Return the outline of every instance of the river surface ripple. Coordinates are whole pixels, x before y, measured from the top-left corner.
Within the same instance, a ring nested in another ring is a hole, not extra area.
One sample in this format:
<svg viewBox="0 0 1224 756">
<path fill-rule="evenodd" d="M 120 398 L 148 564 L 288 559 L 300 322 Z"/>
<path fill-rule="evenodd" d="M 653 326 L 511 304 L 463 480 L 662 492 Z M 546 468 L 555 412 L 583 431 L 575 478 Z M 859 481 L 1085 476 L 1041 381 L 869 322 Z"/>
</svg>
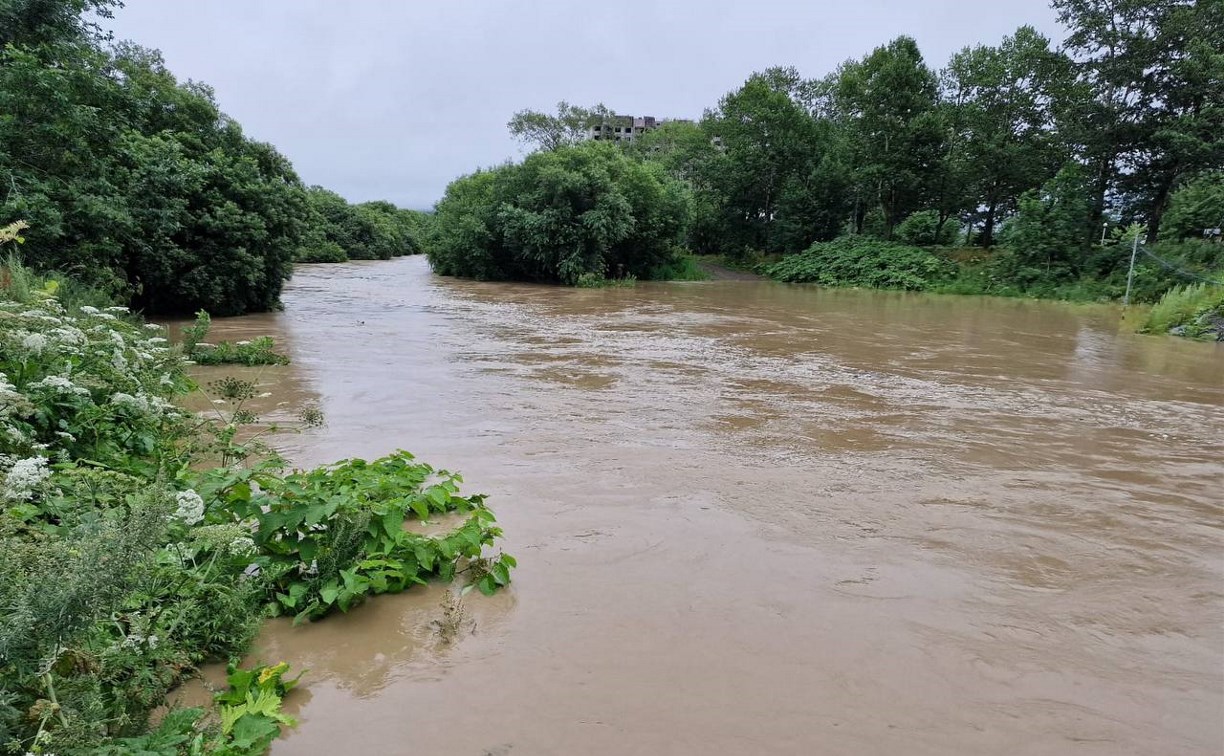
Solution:
<svg viewBox="0 0 1224 756">
<path fill-rule="evenodd" d="M 274 395 L 269 415 L 318 401 L 328 426 L 278 443 L 301 466 L 406 448 L 433 465 L 464 472 L 468 491 L 488 493 L 520 565 L 512 589 L 492 598 L 469 595 L 470 633 L 450 646 L 436 640 L 441 586 L 375 600 L 349 614 L 304 627 L 269 622 L 254 656 L 310 670 L 291 702 L 303 723 L 273 748 L 276 755 L 333 753 L 442 754 L 1221 754 L 1224 748 L 1224 347 L 1130 334 L 1113 308 L 982 298 L 827 290 L 762 282 L 721 281 L 594 291 L 435 278 L 421 258 L 300 268 L 285 293 L 283 313 L 216 321 L 216 339 L 271 334 L 292 353 L 293 365 L 258 372 Z"/>
</svg>

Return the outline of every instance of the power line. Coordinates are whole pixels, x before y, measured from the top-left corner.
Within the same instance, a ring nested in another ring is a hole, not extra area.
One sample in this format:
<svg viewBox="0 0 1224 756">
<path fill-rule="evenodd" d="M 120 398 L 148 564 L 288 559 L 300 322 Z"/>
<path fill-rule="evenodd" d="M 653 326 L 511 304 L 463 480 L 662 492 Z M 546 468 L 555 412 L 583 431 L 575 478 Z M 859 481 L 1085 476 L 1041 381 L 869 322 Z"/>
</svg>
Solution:
<svg viewBox="0 0 1224 756">
<path fill-rule="evenodd" d="M 1137 247 L 1142 253 L 1167 269 L 1189 278 L 1197 280 L 1218 286 L 1224 286 L 1224 281 L 1208 278 L 1179 267 L 1174 264 L 1167 261 L 1151 252 L 1141 244 Z"/>
</svg>

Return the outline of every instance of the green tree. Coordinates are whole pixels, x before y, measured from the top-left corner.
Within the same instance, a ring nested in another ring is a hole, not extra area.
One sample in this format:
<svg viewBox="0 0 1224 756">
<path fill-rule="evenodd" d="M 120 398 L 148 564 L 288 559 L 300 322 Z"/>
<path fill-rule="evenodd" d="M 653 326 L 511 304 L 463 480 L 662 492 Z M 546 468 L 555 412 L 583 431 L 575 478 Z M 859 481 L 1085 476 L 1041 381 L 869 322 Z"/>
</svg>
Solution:
<svg viewBox="0 0 1224 756">
<path fill-rule="evenodd" d="M 1162 239 L 1173 240 L 1200 238 L 1204 229 L 1224 227 L 1224 171 L 1218 170 L 1205 173 L 1188 182 L 1172 194 L 1167 212 L 1163 215 L 1160 233 Z M 1221 251 L 1221 260 L 1224 264 L 1224 251 Z"/>
<path fill-rule="evenodd" d="M 1023 286 L 1044 282 L 1068 280 L 1078 277 L 1083 271 L 1088 245 L 1087 240 L 1092 208 L 1090 185 L 1085 169 L 1074 163 L 1069 163 L 1038 190 L 1032 190 L 1020 196 L 1018 213 L 1008 227 L 1005 242 L 1010 252 L 1009 276 Z"/>
<path fill-rule="evenodd" d="M 813 198 L 813 191 L 826 188 L 818 182 L 837 173 L 832 162 L 824 160 L 832 147 L 828 129 L 821 129 L 805 108 L 791 97 L 798 84 L 790 69 L 773 69 L 753 75 L 739 89 L 724 96 L 715 109 L 707 113 L 702 125 L 707 133 L 717 137 L 722 152 L 714 159 L 707 161 L 704 179 L 718 198 L 717 206 L 728 251 L 736 252 L 744 248 L 777 250 L 791 244 L 791 251 L 802 248 L 820 233 L 808 228 L 821 222 L 806 216 L 806 203 Z M 825 208 L 812 208 L 815 217 Z"/>
<path fill-rule="evenodd" d="M 552 150 L 576 144 L 588 138 L 593 127 L 609 123 L 613 116 L 612 112 L 601 103 L 587 109 L 562 101 L 557 104 L 557 111 L 555 115 L 533 110 L 523 110 L 515 113 L 506 125 L 514 138 L 537 149 Z"/>
<path fill-rule="evenodd" d="M 26 220 L 31 224 L 22 253 L 30 265 L 73 275 L 121 300 L 151 311 L 192 312 L 203 307 L 215 314 L 236 314 L 275 307 L 295 255 L 308 247 L 331 243 L 321 213 L 315 211 L 289 161 L 270 146 L 247 138 L 237 123 L 220 112 L 209 86 L 178 82 L 157 52 L 129 44 L 111 45 L 96 23 L 118 4 L 102 0 L 8 0 L 0 3 L 0 33 L 9 44 L 0 51 L 0 218 Z M 370 256 L 389 257 L 411 246 L 396 214 L 376 209 L 350 213 L 361 236 L 354 244 Z"/>
<path fill-rule="evenodd" d="M 1072 77 L 1070 60 L 1050 49 L 1048 40 L 1026 25 L 994 47 L 979 45 L 956 53 L 943 73 L 944 96 L 952 108 L 954 127 L 975 223 L 981 223 L 976 240 L 983 248 L 993 245 L 997 223 L 1015 211 L 1019 195 L 1040 186 L 1053 175 L 1068 157 L 1055 131 L 1051 130 L 1056 102 L 1067 93 Z"/>
<path fill-rule="evenodd" d="M 508 165 L 453 181 L 437 208 L 427 254 L 437 273 L 485 279 L 509 279 L 574 284 L 589 278 L 625 277 L 649 278 L 655 269 L 673 260 L 675 245 L 682 239 L 688 212 L 688 190 L 653 163 L 631 160 L 619 147 L 599 141 L 531 155 L 521 165 Z"/>
<path fill-rule="evenodd" d="M 1121 216 L 1144 219 L 1152 239 L 1157 234 L 1171 193 L 1185 176 L 1200 170 L 1224 165 L 1224 148 L 1218 136 L 1224 129 L 1224 4 L 1189 0 L 1053 0 L 1061 22 L 1071 30 L 1065 45 L 1079 63 L 1082 96 L 1072 101 L 1063 122 L 1065 131 L 1075 140 L 1083 160 L 1093 168 L 1093 225 L 1103 218 L 1111 201 L 1118 204 Z"/>
<path fill-rule="evenodd" d="M 944 123 L 938 111 L 938 83 L 935 75 L 925 64 L 915 41 L 908 37 L 899 37 L 861 60 L 847 63 L 838 71 L 834 98 L 837 115 L 848 129 L 858 205 L 855 222 L 856 230 L 861 232 L 866 211 L 873 205 L 880 208 L 886 236 L 891 236 L 892 230 L 907 214 L 919 208 L 930 195 L 932 171 L 943 155 Z"/>
<path fill-rule="evenodd" d="M 4 0 L 0 5 L 0 49 L 10 45 L 32 46 L 70 42 L 102 37 L 102 33 L 97 23 L 87 17 L 111 18 L 115 7 L 123 5 L 120 0 Z"/>
</svg>

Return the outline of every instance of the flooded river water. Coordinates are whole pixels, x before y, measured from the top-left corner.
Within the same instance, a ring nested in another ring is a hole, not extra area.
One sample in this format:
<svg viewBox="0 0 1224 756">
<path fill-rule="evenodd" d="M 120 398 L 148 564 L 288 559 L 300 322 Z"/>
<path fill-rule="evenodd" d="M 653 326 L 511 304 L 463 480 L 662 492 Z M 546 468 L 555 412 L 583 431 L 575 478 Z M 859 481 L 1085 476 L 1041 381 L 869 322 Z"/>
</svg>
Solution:
<svg viewBox="0 0 1224 756">
<path fill-rule="evenodd" d="M 278 443 L 301 466 L 406 448 L 433 465 L 463 471 L 469 492 L 487 492 L 520 565 L 512 589 L 492 598 L 468 595 L 469 633 L 445 646 L 434 632 L 442 586 L 375 600 L 348 614 L 300 628 L 273 621 L 260 638 L 255 656 L 309 670 L 292 702 L 302 724 L 274 747 L 273 754 L 617 754 L 1220 754 L 1224 749 L 1224 347 L 1130 334 L 1113 309 L 981 298 L 822 290 L 763 282 L 723 281 L 583 290 L 434 278 L 421 258 L 301 268 L 284 294 L 285 312 L 216 322 L 215 339 L 271 334 L 291 353 L 294 365 L 261 373 L 278 402 L 319 402 L 329 424 Z"/>
</svg>

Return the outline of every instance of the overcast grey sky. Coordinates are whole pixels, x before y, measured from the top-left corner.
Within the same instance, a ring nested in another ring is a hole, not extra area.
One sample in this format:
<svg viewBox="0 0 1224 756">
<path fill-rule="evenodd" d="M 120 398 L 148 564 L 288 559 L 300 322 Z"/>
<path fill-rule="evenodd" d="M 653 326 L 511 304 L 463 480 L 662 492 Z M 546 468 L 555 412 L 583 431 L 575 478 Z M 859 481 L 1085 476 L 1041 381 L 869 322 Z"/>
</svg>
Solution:
<svg viewBox="0 0 1224 756">
<path fill-rule="evenodd" d="M 550 110 L 559 99 L 585 105 L 602 102 L 622 114 L 695 118 L 754 71 L 775 65 L 794 65 L 806 77 L 822 76 L 848 58 L 859 57 L 899 34 L 917 39 L 928 64 L 939 69 L 958 48 L 979 43 L 991 44 L 1027 23 L 1058 42 L 1063 34 L 1045 0 L 595 0 L 365 0 L 341 3 L 330 0 L 128 0 L 111 25 L 117 37 L 162 50 L 175 75 L 212 84 L 222 109 L 242 123 L 249 135 L 274 144 L 292 160 L 305 182 L 327 186 L 353 201 L 385 198 L 405 207 L 430 208 L 453 177 L 521 155 L 504 126 L 514 111 L 524 108 Z"/>
</svg>

